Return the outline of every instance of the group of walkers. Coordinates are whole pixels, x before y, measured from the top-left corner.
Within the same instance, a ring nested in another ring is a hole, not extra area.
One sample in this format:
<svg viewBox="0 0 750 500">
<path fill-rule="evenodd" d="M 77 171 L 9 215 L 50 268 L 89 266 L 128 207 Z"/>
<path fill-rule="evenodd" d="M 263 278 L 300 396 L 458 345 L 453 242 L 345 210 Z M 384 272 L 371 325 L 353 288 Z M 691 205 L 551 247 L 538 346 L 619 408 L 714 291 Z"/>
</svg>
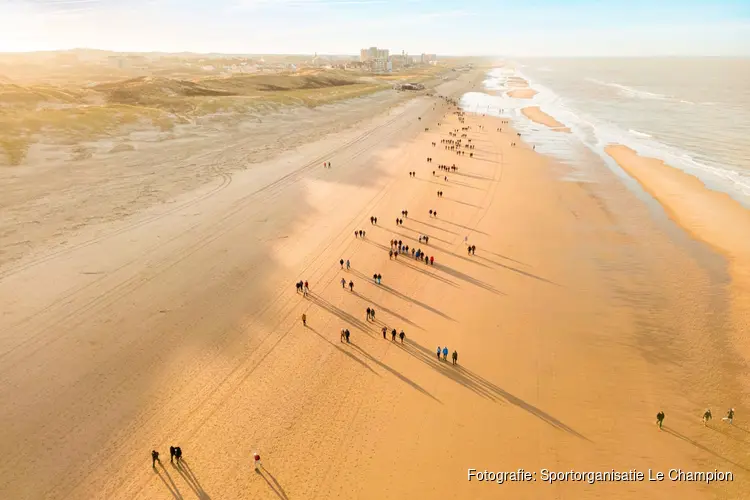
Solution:
<svg viewBox="0 0 750 500">
<path fill-rule="evenodd" d="M 298 293 L 302 292 L 305 298 L 309 293 L 309 286 L 308 281 L 304 281 L 304 283 L 301 279 L 300 281 L 296 283 L 296 292 Z"/>
<path fill-rule="evenodd" d="M 170 446 L 170 463 L 174 463 L 176 461 L 178 465 L 181 464 L 182 458 L 182 452 L 181 447 Z M 161 465 L 160 456 L 159 458 L 160 453 L 156 450 L 152 450 L 151 454 L 152 460 L 152 467 L 155 468 L 158 461 Z"/>
<path fill-rule="evenodd" d="M 388 327 L 384 325 L 381 330 L 384 339 L 387 339 Z M 398 337 L 399 337 L 402 344 L 403 344 L 405 336 L 405 333 L 402 329 L 399 334 L 398 332 Z M 391 335 L 392 341 L 396 340 L 397 333 L 396 329 L 392 329 L 391 331 Z"/>
<path fill-rule="evenodd" d="M 656 423 L 657 427 L 661 430 L 665 419 L 665 415 L 664 411 L 659 411 L 656 416 Z M 727 412 L 726 416 L 722 418 L 723 421 L 727 421 L 730 425 L 734 423 L 733 422 L 735 412 L 735 408 L 730 408 Z M 702 417 L 702 422 L 704 426 L 707 426 L 708 422 L 712 420 L 712 413 L 710 408 L 707 408 L 704 413 Z"/>
<path fill-rule="evenodd" d="M 410 173 L 409 171 L 409 176 L 412 177 L 416 177 L 416 172 L 412 171 Z"/>
<path fill-rule="evenodd" d="M 327 162 L 323 162 L 323 168 L 331 168 L 331 162 L 329 161 Z"/>
<path fill-rule="evenodd" d="M 377 284 L 381 284 L 382 276 L 381 274 L 377 273 L 375 274 L 373 274 L 373 281 Z"/>
<path fill-rule="evenodd" d="M 354 230 L 355 238 L 359 237 L 360 238 L 364 238 L 366 234 L 367 233 L 363 230 Z"/>
<path fill-rule="evenodd" d="M 475 255 L 476 245 L 471 245 L 467 247 L 467 253 L 470 255 Z"/>
<path fill-rule="evenodd" d="M 340 265 L 342 270 L 344 268 L 344 264 L 346 264 L 346 270 L 349 271 L 350 269 L 350 261 L 348 258 L 345 262 L 343 258 L 341 259 L 340 260 Z"/>
<path fill-rule="evenodd" d="M 458 170 L 458 168 L 455 164 L 449 165 L 451 166 L 440 164 L 442 165 L 438 165 L 438 168 L 441 170 L 454 172 Z"/>
<path fill-rule="evenodd" d="M 440 360 L 446 361 L 449 350 L 446 345 L 442 349 L 442 351 L 440 346 L 438 346 L 436 351 L 437 359 Z M 455 349 L 452 354 L 452 364 L 455 365 L 457 364 L 458 354 Z M 440 357 L 442 353 L 442 358 Z"/>
<path fill-rule="evenodd" d="M 437 191 L 437 197 L 441 197 L 443 196 L 443 192 L 441 191 Z"/>
<path fill-rule="evenodd" d="M 432 217 L 437 217 L 437 213 L 436 210 L 429 209 L 429 216 Z"/>
<path fill-rule="evenodd" d="M 370 219 L 371 225 L 377 225 L 377 217 L 373 216 L 371 216 Z"/>
</svg>

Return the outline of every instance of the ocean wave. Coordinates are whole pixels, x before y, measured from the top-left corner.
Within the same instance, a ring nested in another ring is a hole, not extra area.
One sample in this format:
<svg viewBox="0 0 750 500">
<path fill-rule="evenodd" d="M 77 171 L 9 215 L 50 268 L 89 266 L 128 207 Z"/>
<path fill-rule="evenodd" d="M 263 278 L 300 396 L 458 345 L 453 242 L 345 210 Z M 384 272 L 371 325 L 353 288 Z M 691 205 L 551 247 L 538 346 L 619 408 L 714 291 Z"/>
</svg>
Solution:
<svg viewBox="0 0 750 500">
<path fill-rule="evenodd" d="M 673 98 L 666 95 L 641 90 L 621 84 L 610 82 L 606 82 L 592 78 L 585 78 L 585 80 L 596 84 L 617 89 L 624 95 L 631 97 L 636 97 L 645 99 L 662 100 L 669 100 Z"/>
<path fill-rule="evenodd" d="M 628 132 L 638 137 L 645 138 L 651 138 L 652 136 L 646 133 L 638 131 L 633 129 L 629 129 Z"/>
</svg>

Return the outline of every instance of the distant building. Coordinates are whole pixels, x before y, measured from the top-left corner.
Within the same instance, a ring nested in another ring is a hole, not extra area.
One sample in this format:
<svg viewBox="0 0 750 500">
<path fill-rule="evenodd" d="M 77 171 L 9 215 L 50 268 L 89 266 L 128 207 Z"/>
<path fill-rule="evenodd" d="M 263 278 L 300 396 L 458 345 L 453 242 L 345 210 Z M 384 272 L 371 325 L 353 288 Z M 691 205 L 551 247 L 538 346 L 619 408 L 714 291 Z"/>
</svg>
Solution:
<svg viewBox="0 0 750 500">
<path fill-rule="evenodd" d="M 422 53 L 424 54 L 421 54 L 420 62 L 423 64 L 428 64 L 434 62 L 432 61 L 437 61 L 437 57 L 436 54 L 428 54 Z"/>
<path fill-rule="evenodd" d="M 379 49 L 376 47 L 371 47 L 367 49 L 361 49 L 360 54 L 360 62 L 365 63 L 367 67 L 369 67 L 371 71 L 378 72 L 388 71 L 389 55 L 389 49 Z"/>
</svg>

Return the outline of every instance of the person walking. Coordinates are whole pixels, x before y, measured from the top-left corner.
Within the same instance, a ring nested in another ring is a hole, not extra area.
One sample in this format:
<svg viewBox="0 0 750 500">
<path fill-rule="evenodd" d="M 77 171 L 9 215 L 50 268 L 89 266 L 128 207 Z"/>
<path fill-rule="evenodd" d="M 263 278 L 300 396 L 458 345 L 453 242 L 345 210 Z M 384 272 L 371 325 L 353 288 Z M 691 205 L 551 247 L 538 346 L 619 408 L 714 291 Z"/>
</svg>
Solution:
<svg viewBox="0 0 750 500">
<path fill-rule="evenodd" d="M 350 343 L 350 333 L 349 329 L 346 329 L 345 332 L 346 342 L 349 343 Z"/>
<path fill-rule="evenodd" d="M 447 346 L 443 348 L 443 359 L 444 361 L 447 360 L 447 356 L 449 351 L 447 347 Z"/>
<path fill-rule="evenodd" d="M 353 292 L 353 289 L 354 285 L 353 281 L 350 280 L 349 283 L 350 291 Z"/>
<path fill-rule="evenodd" d="M 382 275 L 378 273 L 377 276 L 377 280 L 378 284 L 383 284 L 381 283 L 382 277 Z"/>
<path fill-rule="evenodd" d="M 261 467 L 262 467 L 260 455 L 256 452 L 253 453 L 254 467 L 256 472 L 259 472 Z"/>
<path fill-rule="evenodd" d="M 393 250 L 389 250 L 389 259 L 392 259 L 393 257 Z"/>
<path fill-rule="evenodd" d="M 346 261 L 346 268 L 348 272 L 350 269 L 350 261 L 348 258 Z"/>
<path fill-rule="evenodd" d="M 433 265 L 434 265 L 434 256 L 431 256 L 430 259 L 430 264 Z"/>
<path fill-rule="evenodd" d="M 345 278 L 342 277 L 341 281 L 342 287 L 343 288 L 345 289 L 346 287 L 346 282 Z"/>
<path fill-rule="evenodd" d="M 172 464 L 175 456 L 175 448 L 174 446 L 170 446 L 170 461 Z"/>
<path fill-rule="evenodd" d="M 452 359 L 453 365 L 455 365 L 457 364 L 458 354 L 456 350 L 454 350 L 452 354 Z"/>
<path fill-rule="evenodd" d="M 369 321 L 371 316 L 371 309 L 368 307 L 366 310 L 367 321 Z"/>
<path fill-rule="evenodd" d="M 345 329 L 342 328 L 341 332 L 340 341 L 340 342 L 344 342 L 345 336 L 346 336 L 346 332 Z"/>
<path fill-rule="evenodd" d="M 159 457 L 159 452 L 155 450 L 152 450 L 151 454 L 152 458 L 152 467 L 155 468 L 156 461 L 157 462 L 159 462 L 161 464 Z"/>
<path fill-rule="evenodd" d="M 437 352 L 437 359 L 440 360 L 441 351 L 441 347 L 439 345 L 437 348 L 436 354 Z"/>
<path fill-rule="evenodd" d="M 175 460 L 179 463 L 181 463 L 182 453 L 181 447 L 177 446 L 176 448 L 175 446 Z"/>
<path fill-rule="evenodd" d="M 661 430 L 663 426 L 663 422 L 665 417 L 665 413 L 662 411 L 661 411 L 657 413 L 657 425 L 659 428 Z"/>
<path fill-rule="evenodd" d="M 301 317 L 303 324 L 303 326 L 307 327 L 306 326 L 306 321 L 307 317 L 305 313 L 303 313 Z"/>
<path fill-rule="evenodd" d="M 307 296 L 309 292 L 309 285 L 308 281 L 305 281 L 304 284 L 304 296 Z"/>
<path fill-rule="evenodd" d="M 397 333 L 396 329 L 392 329 L 391 334 L 392 338 L 393 339 L 391 340 L 395 342 Z"/>
<path fill-rule="evenodd" d="M 344 265 L 344 260 L 342 259 L 340 259 L 340 264 L 342 270 Z"/>
<path fill-rule="evenodd" d="M 383 326 L 382 330 L 383 338 L 386 339 L 387 339 L 387 326 Z"/>
<path fill-rule="evenodd" d="M 728 421 L 729 425 L 733 423 L 734 412 L 735 412 L 734 408 L 732 408 L 727 412 L 727 416 L 722 419 Z"/>
<path fill-rule="evenodd" d="M 371 312 L 370 315 L 373 322 L 375 321 L 375 309 L 373 308 L 371 308 Z"/>
<path fill-rule="evenodd" d="M 400 334 L 399 332 L 399 336 L 401 343 L 402 344 L 403 344 L 405 336 L 405 334 L 403 330 L 401 330 Z"/>
<path fill-rule="evenodd" d="M 710 408 L 704 412 L 702 420 L 705 427 L 707 425 L 708 421 L 710 421 L 712 418 L 712 414 Z"/>
</svg>

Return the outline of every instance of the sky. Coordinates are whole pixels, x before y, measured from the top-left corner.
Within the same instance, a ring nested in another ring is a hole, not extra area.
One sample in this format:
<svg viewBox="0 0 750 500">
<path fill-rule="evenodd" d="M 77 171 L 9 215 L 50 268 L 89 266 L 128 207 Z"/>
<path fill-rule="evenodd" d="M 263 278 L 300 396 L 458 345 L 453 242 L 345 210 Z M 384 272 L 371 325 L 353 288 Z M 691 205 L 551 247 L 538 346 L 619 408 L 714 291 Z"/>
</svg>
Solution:
<svg viewBox="0 0 750 500">
<path fill-rule="evenodd" d="M 609 0 L 450 0 L 0 0 L 0 52 L 93 48 L 119 51 L 208 52 L 247 54 L 358 54 L 360 48 L 375 46 L 415 54 L 521 56 L 750 56 L 750 0 Z"/>
</svg>

